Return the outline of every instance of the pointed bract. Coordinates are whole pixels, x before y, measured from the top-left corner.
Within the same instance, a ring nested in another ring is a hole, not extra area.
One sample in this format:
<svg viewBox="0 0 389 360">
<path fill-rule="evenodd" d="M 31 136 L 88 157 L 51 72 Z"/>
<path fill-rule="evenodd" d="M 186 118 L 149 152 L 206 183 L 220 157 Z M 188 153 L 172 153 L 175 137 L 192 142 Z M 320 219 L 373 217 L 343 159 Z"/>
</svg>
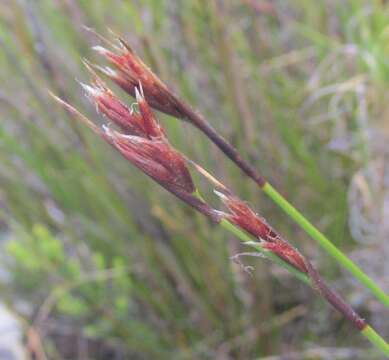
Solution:
<svg viewBox="0 0 389 360">
<path fill-rule="evenodd" d="M 143 120 L 144 127 L 150 138 L 157 137 L 155 138 L 162 137 L 166 137 L 164 132 L 158 123 L 150 107 L 146 101 L 143 94 L 143 90 L 141 84 L 139 84 L 139 90 L 135 87 L 135 94 L 140 113 Z"/>
</svg>

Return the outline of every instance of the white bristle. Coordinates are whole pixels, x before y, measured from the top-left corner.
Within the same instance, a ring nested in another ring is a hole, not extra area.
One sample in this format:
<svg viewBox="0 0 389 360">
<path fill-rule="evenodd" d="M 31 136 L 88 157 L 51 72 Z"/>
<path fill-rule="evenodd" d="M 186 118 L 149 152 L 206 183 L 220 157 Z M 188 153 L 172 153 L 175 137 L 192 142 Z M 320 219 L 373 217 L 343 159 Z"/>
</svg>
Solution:
<svg viewBox="0 0 389 360">
<path fill-rule="evenodd" d="M 100 45 L 96 45 L 98 46 L 94 46 L 91 48 L 97 52 L 102 55 L 105 55 L 111 52 L 102 46 Z"/>
<path fill-rule="evenodd" d="M 223 200 L 227 200 L 228 199 L 226 195 L 216 190 L 213 190 L 214 193 Z"/>
<path fill-rule="evenodd" d="M 138 103 L 139 102 L 143 100 L 143 97 L 139 91 L 137 87 L 135 87 L 135 97 Z"/>
<path fill-rule="evenodd" d="M 140 80 L 138 81 L 140 94 L 141 94 L 144 99 L 144 93 L 141 81 Z"/>
<path fill-rule="evenodd" d="M 107 66 L 105 67 L 101 67 L 101 69 L 100 70 L 108 76 L 115 77 L 118 75 L 116 71 L 111 68 Z"/>
<path fill-rule="evenodd" d="M 105 134 L 111 137 L 113 135 L 112 131 L 110 127 L 104 124 L 103 123 L 102 128 Z"/>
<path fill-rule="evenodd" d="M 93 97 L 101 95 L 104 92 L 101 89 L 85 84 L 81 82 L 79 82 L 79 83 L 87 94 L 93 96 Z"/>
</svg>

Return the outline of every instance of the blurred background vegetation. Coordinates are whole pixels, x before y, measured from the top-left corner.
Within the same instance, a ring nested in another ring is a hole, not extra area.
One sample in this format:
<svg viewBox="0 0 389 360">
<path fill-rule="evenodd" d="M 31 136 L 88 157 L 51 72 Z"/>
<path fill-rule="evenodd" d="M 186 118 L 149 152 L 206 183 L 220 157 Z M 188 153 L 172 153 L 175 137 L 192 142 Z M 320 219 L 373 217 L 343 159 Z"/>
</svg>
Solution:
<svg viewBox="0 0 389 360">
<path fill-rule="evenodd" d="M 292 202 L 389 292 L 389 120 L 388 92 L 389 76 L 389 7 L 384 0 L 278 0 L 100 0 L 2 0 L 0 6 L 0 300 L 20 321 L 27 350 L 39 359 L 287 359 L 324 359 L 379 359 L 340 316 L 289 275 L 262 259 L 244 259 L 244 263 L 255 266 L 251 277 L 229 257 L 244 250 L 238 242 L 168 194 L 126 163 L 117 153 L 74 121 L 48 97 L 48 88 L 92 117 L 98 118 L 74 79 L 89 81 L 81 58 L 100 61 L 90 48 L 99 39 L 82 29 L 84 24 L 106 35 L 109 28 L 122 35 L 160 76 L 204 115 Z M 222 179 L 269 220 L 272 225 L 313 260 L 324 276 L 383 334 L 389 334 L 388 312 L 331 260 L 224 157 L 220 152 L 189 125 L 159 114 L 173 144 Z"/>
</svg>

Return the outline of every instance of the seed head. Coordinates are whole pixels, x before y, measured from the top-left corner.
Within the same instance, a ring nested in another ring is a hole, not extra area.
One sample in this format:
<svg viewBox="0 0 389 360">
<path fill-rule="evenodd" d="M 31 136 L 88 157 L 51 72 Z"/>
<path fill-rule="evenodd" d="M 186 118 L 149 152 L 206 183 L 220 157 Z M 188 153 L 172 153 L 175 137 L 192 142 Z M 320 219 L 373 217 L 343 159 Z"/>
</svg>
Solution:
<svg viewBox="0 0 389 360">
<path fill-rule="evenodd" d="M 195 188 L 190 173 L 182 156 L 174 149 L 170 145 L 165 138 L 155 139 L 157 138 L 150 139 L 142 137 L 122 134 L 105 126 L 103 128 L 103 137 L 111 144 L 130 162 L 156 181 L 166 188 L 172 187 L 178 190 L 191 194 L 195 191 Z"/>
<path fill-rule="evenodd" d="M 272 241 L 277 235 L 266 222 L 266 220 L 258 215 L 244 202 L 235 196 L 231 194 L 223 193 L 217 191 L 216 193 L 227 207 L 229 209 L 230 213 L 226 215 L 227 219 L 233 223 L 246 231 L 255 237 L 261 239 L 265 241 Z"/>
<path fill-rule="evenodd" d="M 81 85 L 85 91 L 88 97 L 96 106 L 97 111 L 101 113 L 114 123 L 119 126 L 124 133 L 130 135 L 138 136 L 150 139 L 156 137 L 165 137 L 165 135 L 155 118 L 150 108 L 139 91 L 135 89 L 138 105 L 140 109 L 140 113 L 122 103 L 112 91 L 106 87 L 104 83 L 96 76 L 91 86 L 81 83 Z"/>
<path fill-rule="evenodd" d="M 104 125 L 101 129 L 70 105 L 57 97 L 53 96 L 66 110 L 79 119 L 121 153 L 130 162 L 172 193 L 189 195 L 194 197 L 195 187 L 184 157 L 170 145 L 164 132 L 143 96 L 141 88 L 135 90 L 140 112 L 132 111 L 119 101 L 115 95 L 100 82 L 95 82 L 92 86 L 81 84 L 89 97 L 94 101 L 98 110 L 122 128 L 125 128 L 127 133 L 122 133 Z"/>
<path fill-rule="evenodd" d="M 119 127 L 124 133 L 141 136 L 145 133 L 145 129 L 143 127 L 141 116 L 129 108 L 120 101 L 108 88 L 104 86 L 102 82 L 95 82 L 91 86 L 81 83 L 81 84 L 87 96 L 96 106 L 96 110 L 105 116 Z"/>
<path fill-rule="evenodd" d="M 216 192 L 231 213 L 225 214 L 225 218 L 258 239 L 262 241 L 262 247 L 272 252 L 293 266 L 305 273 L 307 273 L 306 261 L 302 255 L 291 245 L 285 240 L 274 230 L 267 224 L 266 220 L 257 214 L 244 202 L 235 196 L 228 193 L 224 193 Z"/>
<path fill-rule="evenodd" d="M 125 91 L 135 98 L 136 95 L 135 89 L 142 83 L 144 95 L 151 107 L 170 115 L 177 117 L 183 117 L 178 106 L 178 101 L 172 92 L 150 69 L 136 54 L 126 42 L 122 39 L 118 37 L 119 46 L 111 45 L 112 51 L 102 46 L 96 46 L 92 48 L 105 58 L 115 69 L 108 67 L 93 66 L 99 71 L 103 73 L 117 84 Z"/>
</svg>

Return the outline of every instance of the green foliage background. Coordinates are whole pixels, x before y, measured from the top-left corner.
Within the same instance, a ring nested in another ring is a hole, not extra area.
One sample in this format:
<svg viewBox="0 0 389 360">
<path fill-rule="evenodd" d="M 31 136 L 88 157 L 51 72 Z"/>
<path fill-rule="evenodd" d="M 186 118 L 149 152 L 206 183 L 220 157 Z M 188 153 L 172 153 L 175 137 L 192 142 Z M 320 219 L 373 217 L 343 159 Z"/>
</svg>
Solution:
<svg viewBox="0 0 389 360">
<path fill-rule="evenodd" d="M 248 359 L 292 351 L 303 351 L 318 346 L 367 348 L 342 320 L 293 279 L 264 260 L 243 260 L 256 268 L 251 277 L 229 258 L 243 249 L 222 230 L 216 228 L 128 165 L 118 154 L 72 119 L 49 98 L 48 88 L 95 119 L 99 117 L 83 95 L 75 79 L 89 81 L 81 58 L 102 62 L 90 47 L 99 40 L 81 28 L 84 24 L 107 36 L 109 28 L 123 36 L 161 77 L 196 108 L 257 167 L 294 204 L 346 252 L 361 247 L 350 234 L 349 215 L 360 202 L 347 196 L 356 173 L 376 162 L 385 163 L 388 154 L 387 87 L 389 79 L 389 8 L 385 1 L 346 1 L 142 0 L 136 1 L 10 0 L 0 6 L 0 234 L 4 238 L 0 265 L 7 274 L 2 281 L 2 300 L 39 331 L 49 359 L 77 358 L 81 348 L 63 345 L 77 341 L 86 345 L 89 358 L 180 359 Z M 352 292 L 339 269 L 212 145 L 189 125 L 159 114 L 173 145 L 214 173 L 268 219 L 271 224 L 314 260 L 322 273 L 348 296 Z M 366 184 L 372 203 L 379 207 L 382 200 L 382 187 Z M 375 314 L 362 300 L 354 303 L 368 317 Z M 198 179 L 207 197 L 219 207 L 210 189 Z M 351 225 L 352 235 L 366 236 Z M 375 212 L 362 213 L 374 219 Z"/>
</svg>

